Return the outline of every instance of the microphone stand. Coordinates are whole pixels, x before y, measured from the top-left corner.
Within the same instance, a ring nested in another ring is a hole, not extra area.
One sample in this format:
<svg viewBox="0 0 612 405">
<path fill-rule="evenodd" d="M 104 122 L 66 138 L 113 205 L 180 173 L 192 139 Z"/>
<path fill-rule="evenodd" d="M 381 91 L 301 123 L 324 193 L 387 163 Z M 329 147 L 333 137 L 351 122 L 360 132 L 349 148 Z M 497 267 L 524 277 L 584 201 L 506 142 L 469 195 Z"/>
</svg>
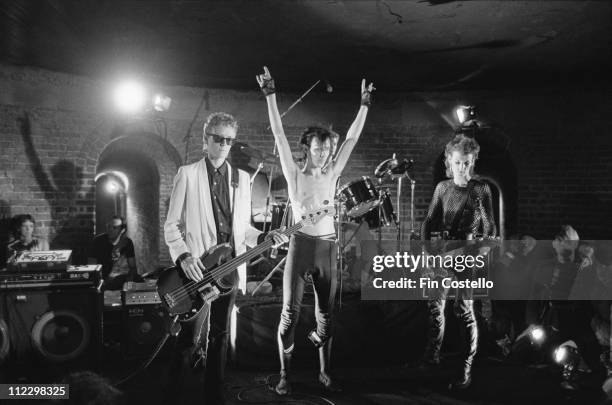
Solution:
<svg viewBox="0 0 612 405">
<path fill-rule="evenodd" d="M 310 93 L 321 81 L 319 78 L 310 88 L 309 88 L 292 104 L 280 115 L 281 120 L 287 113 L 288 113 L 298 104 L 302 101 L 304 97 Z M 271 129 L 271 128 L 270 124 L 267 128 L 267 130 Z"/>
</svg>

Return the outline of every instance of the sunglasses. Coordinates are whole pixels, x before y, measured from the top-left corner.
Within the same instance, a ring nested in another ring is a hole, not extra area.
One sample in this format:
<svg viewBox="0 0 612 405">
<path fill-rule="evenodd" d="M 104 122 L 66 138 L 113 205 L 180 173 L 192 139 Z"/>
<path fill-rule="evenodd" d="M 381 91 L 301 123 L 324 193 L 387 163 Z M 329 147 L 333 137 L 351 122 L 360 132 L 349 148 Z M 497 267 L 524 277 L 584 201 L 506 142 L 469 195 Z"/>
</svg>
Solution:
<svg viewBox="0 0 612 405">
<path fill-rule="evenodd" d="M 210 133 L 206 133 L 206 135 L 212 137 L 214 142 L 223 145 L 223 144 L 231 146 L 237 141 L 233 138 L 227 137 L 223 137 L 219 135 Z"/>
<path fill-rule="evenodd" d="M 124 226 L 122 225 L 112 225 L 111 224 L 107 225 L 108 230 L 109 229 L 113 229 L 117 230 L 122 228 Z"/>
</svg>

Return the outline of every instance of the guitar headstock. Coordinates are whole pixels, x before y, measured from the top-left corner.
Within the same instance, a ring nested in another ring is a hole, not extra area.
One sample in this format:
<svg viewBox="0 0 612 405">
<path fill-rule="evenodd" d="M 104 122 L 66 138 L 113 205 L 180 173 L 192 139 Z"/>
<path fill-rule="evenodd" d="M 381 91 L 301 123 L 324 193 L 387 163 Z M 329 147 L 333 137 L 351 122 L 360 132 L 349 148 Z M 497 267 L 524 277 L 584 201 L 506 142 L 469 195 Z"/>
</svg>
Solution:
<svg viewBox="0 0 612 405">
<path fill-rule="evenodd" d="M 320 220 L 326 216 L 335 216 L 335 207 L 332 205 L 324 205 L 322 207 L 304 212 L 301 216 L 301 222 L 305 225 L 314 225 L 320 221 Z"/>
</svg>

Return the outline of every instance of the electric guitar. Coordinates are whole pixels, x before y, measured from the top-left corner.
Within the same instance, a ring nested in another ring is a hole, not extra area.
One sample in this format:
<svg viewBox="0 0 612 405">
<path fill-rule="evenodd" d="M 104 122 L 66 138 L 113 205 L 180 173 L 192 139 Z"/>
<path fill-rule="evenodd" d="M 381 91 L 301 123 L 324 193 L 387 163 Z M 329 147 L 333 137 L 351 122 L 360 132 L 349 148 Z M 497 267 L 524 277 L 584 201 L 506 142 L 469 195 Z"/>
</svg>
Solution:
<svg viewBox="0 0 612 405">
<path fill-rule="evenodd" d="M 157 281 L 157 288 L 158 294 L 169 315 L 180 321 L 187 321 L 194 317 L 206 303 L 210 302 L 219 296 L 227 294 L 232 291 L 233 286 L 223 284 L 223 277 L 228 275 L 238 267 L 271 248 L 274 244 L 274 240 L 267 240 L 235 258 L 231 258 L 233 250 L 229 243 L 216 245 L 199 258 L 206 269 L 203 273 L 203 279 L 197 282 L 187 278 L 184 274 L 182 268 L 176 266 L 168 268 L 162 271 Z M 314 225 L 324 217 L 330 215 L 334 215 L 335 211 L 333 206 L 324 206 L 322 208 L 304 213 L 301 221 L 281 232 L 287 237 L 308 225 Z"/>
</svg>

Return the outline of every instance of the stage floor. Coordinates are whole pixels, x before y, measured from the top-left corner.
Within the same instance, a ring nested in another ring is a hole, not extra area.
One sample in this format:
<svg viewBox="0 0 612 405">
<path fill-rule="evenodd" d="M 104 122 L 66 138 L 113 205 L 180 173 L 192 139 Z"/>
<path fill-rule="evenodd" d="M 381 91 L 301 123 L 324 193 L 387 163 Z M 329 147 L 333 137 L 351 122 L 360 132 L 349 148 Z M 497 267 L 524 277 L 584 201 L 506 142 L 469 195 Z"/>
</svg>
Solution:
<svg viewBox="0 0 612 405">
<path fill-rule="evenodd" d="M 443 362 L 439 370 L 424 375 L 416 369 L 407 367 L 347 368 L 335 369 L 333 374 L 344 389 L 342 393 L 326 393 L 322 391 L 317 380 L 317 370 L 315 365 L 297 368 L 293 374 L 293 395 L 285 398 L 278 396 L 267 388 L 268 384 L 278 380 L 277 370 L 264 370 L 260 371 L 233 369 L 228 369 L 225 387 L 227 404 L 323 404 L 352 405 L 421 404 L 425 405 L 442 404 L 452 405 L 473 404 L 612 404 L 600 389 L 600 381 L 585 375 L 581 380 L 583 385 L 580 390 L 568 393 L 560 388 L 558 369 L 547 366 L 527 366 L 504 363 L 492 358 L 481 359 L 474 369 L 472 386 L 463 392 L 450 392 L 446 387 L 453 374 L 455 360 L 451 356 Z M 160 379 L 163 374 L 164 361 L 155 361 L 150 368 L 120 388 L 128 395 L 128 403 L 135 401 L 152 405 L 161 404 L 162 386 Z M 108 378 L 112 373 L 116 377 L 127 371 L 125 362 L 115 365 L 120 368 L 104 372 Z"/>
</svg>

